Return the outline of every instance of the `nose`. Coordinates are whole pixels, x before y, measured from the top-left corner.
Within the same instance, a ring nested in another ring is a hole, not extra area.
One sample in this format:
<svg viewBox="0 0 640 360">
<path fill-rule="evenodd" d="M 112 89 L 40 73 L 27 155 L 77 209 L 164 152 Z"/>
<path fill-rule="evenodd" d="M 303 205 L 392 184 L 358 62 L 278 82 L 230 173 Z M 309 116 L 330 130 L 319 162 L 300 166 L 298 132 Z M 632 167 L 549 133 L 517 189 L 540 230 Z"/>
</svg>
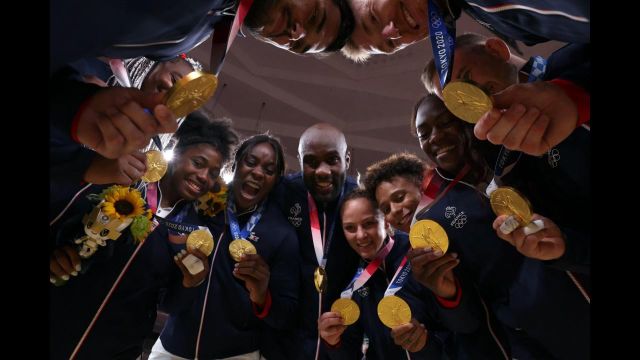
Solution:
<svg viewBox="0 0 640 360">
<path fill-rule="evenodd" d="M 164 72 L 160 77 L 156 88 L 158 92 L 163 93 L 168 91 L 172 88 L 173 84 L 172 77 L 171 79 L 171 74 L 168 72 Z"/>
<path fill-rule="evenodd" d="M 257 180 L 264 178 L 265 175 L 261 167 L 260 166 L 256 166 L 252 169 L 251 173 L 253 178 Z"/>
<path fill-rule="evenodd" d="M 319 177 L 329 177 L 331 174 L 331 170 L 327 163 L 322 162 L 317 168 L 316 171 L 316 176 Z"/>
<path fill-rule="evenodd" d="M 391 212 L 390 212 L 393 219 L 399 220 L 402 213 L 402 208 L 401 204 L 392 203 L 390 204 Z"/>
<path fill-rule="evenodd" d="M 303 26 L 299 23 L 295 23 L 295 24 L 292 30 L 291 28 L 290 36 L 290 40 L 292 41 L 296 41 L 306 36 L 306 32 Z"/>
<path fill-rule="evenodd" d="M 439 126 L 434 126 L 431 131 L 431 133 L 429 137 L 429 144 L 431 144 L 431 145 L 438 141 L 441 137 L 442 133 L 442 130 L 437 127 Z"/>
<path fill-rule="evenodd" d="M 206 168 L 202 168 L 204 169 L 200 169 L 196 174 L 196 178 L 200 181 L 201 184 L 207 184 L 207 182 L 209 179 L 208 173 L 208 169 Z"/>
<path fill-rule="evenodd" d="M 360 240 L 365 238 L 366 237 L 366 233 L 362 227 L 360 226 L 358 226 L 356 233 L 356 239 Z"/>
<path fill-rule="evenodd" d="M 397 29 L 392 21 L 391 21 L 383 28 L 382 32 L 382 36 L 386 39 L 392 39 L 390 40 L 399 39 L 401 36 L 399 30 Z"/>
</svg>

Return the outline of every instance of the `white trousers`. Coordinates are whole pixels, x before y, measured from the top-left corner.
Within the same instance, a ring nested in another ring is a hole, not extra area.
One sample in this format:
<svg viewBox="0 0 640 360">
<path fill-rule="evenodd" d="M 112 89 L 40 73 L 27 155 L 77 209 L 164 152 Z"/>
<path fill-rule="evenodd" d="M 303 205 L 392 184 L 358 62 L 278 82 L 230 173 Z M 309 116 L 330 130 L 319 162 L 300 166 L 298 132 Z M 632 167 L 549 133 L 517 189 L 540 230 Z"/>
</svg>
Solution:
<svg viewBox="0 0 640 360">
<path fill-rule="evenodd" d="M 191 360 L 186 358 L 185 358 L 174 355 L 167 351 L 162 345 L 160 338 L 158 338 L 151 350 L 148 360 Z M 255 351 L 250 353 L 225 358 L 217 359 L 218 360 L 267 360 L 262 356 L 261 356 L 259 351 Z"/>
</svg>

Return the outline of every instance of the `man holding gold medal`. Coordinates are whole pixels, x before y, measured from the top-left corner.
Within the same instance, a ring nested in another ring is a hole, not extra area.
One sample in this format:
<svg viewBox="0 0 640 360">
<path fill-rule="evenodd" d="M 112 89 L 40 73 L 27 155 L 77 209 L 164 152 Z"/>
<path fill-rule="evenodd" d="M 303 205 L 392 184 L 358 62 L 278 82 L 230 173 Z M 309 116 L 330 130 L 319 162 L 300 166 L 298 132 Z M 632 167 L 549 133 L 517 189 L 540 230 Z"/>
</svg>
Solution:
<svg viewBox="0 0 640 360">
<path fill-rule="evenodd" d="M 357 256 L 350 249 L 341 230 L 339 210 L 342 199 L 357 186 L 355 181 L 347 176 L 350 158 L 345 137 L 341 130 L 327 123 L 318 123 L 307 128 L 301 135 L 298 148 L 298 155 L 302 172 L 288 175 L 276 189 L 282 211 L 296 230 L 300 247 L 301 271 L 301 285 L 300 312 L 296 330 L 288 332 L 275 332 L 268 334 L 268 344 L 273 347 L 283 349 L 282 357 L 288 359 L 324 359 L 326 355 L 321 347 L 317 329 L 317 322 L 322 312 L 326 311 L 348 283 L 357 266 Z"/>
</svg>

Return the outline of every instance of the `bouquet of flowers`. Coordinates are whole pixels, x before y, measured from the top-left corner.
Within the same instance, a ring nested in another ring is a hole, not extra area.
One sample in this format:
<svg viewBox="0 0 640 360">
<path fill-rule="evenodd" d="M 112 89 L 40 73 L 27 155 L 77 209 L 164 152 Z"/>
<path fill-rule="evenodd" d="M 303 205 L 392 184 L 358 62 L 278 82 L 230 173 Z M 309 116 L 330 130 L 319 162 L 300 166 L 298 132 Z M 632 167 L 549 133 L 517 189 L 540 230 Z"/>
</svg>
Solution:
<svg viewBox="0 0 640 360">
<path fill-rule="evenodd" d="M 205 194 L 198 199 L 198 208 L 199 212 L 205 215 L 212 217 L 219 213 L 221 211 L 225 209 L 226 205 L 227 198 L 228 188 L 221 178 L 218 177 L 212 191 L 210 191 Z"/>
<path fill-rule="evenodd" d="M 83 258 L 87 258 L 93 255 L 99 246 L 105 246 L 107 240 L 116 240 L 128 226 L 136 242 L 144 241 L 152 228 L 152 213 L 138 190 L 124 186 L 115 185 L 104 190 L 101 194 L 91 195 L 89 198 L 98 202 L 91 212 L 83 217 L 85 235 L 74 241 L 80 246 L 79 255 Z"/>
</svg>

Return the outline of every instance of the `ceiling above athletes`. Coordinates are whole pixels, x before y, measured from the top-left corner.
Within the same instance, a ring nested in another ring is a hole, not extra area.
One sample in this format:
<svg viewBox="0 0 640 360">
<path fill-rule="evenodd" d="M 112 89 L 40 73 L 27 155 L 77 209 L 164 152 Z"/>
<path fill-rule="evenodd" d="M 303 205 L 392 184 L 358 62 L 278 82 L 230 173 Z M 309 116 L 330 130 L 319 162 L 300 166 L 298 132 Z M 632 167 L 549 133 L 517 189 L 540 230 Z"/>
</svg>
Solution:
<svg viewBox="0 0 640 360">
<path fill-rule="evenodd" d="M 336 53 L 323 58 L 294 55 L 249 37 L 236 39 L 219 77 L 219 87 L 215 98 L 206 105 L 217 116 L 226 116 L 233 120 L 235 128 L 244 136 L 268 130 L 279 137 L 285 147 L 287 167 L 290 171 L 297 171 L 299 167 L 296 157 L 298 139 L 303 130 L 311 124 L 321 121 L 332 123 L 344 131 L 352 154 L 351 174 L 364 173 L 367 165 L 392 153 L 406 150 L 423 156 L 415 138 L 411 137 L 409 129 L 409 118 L 415 103 L 426 91 L 418 78 L 430 57 L 430 44 L 426 40 L 408 47 L 392 56 L 376 55 L 364 64 L 356 64 Z M 556 42 L 550 42 L 533 47 L 520 46 L 526 56 L 537 55 L 547 56 L 563 44 Z M 458 22 L 458 35 L 470 31 L 492 35 L 479 25 L 464 15 Z M 208 40 L 189 54 L 208 67 L 209 45 Z"/>
</svg>

